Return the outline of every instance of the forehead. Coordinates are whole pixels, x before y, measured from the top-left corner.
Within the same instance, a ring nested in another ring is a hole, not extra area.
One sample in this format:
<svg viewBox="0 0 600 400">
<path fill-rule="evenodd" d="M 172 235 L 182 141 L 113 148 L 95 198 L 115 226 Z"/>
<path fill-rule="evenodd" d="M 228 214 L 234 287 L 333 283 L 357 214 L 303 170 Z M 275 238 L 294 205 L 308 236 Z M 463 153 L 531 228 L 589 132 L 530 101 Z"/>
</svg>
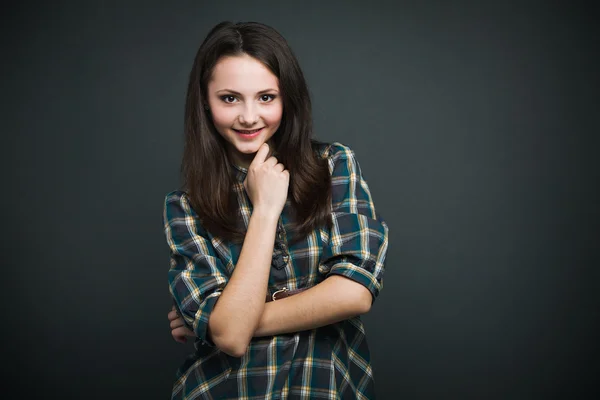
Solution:
<svg viewBox="0 0 600 400">
<path fill-rule="evenodd" d="M 217 91 L 223 89 L 229 89 L 241 92 L 258 92 L 270 88 L 278 89 L 278 79 L 266 66 L 256 59 L 245 54 L 238 56 L 231 56 L 221 57 L 213 69 L 211 79 L 208 84 L 210 91 Z"/>
</svg>

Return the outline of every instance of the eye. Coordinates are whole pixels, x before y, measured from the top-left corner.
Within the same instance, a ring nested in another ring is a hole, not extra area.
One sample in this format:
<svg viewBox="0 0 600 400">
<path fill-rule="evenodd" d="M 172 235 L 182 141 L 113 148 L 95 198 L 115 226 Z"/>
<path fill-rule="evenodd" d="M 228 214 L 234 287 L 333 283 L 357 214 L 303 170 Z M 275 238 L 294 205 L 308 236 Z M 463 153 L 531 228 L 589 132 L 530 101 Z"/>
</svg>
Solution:
<svg viewBox="0 0 600 400">
<path fill-rule="evenodd" d="M 276 97 L 276 95 L 270 94 L 265 94 L 260 97 L 260 98 L 262 101 L 267 102 L 273 101 Z"/>
<path fill-rule="evenodd" d="M 226 103 L 232 103 L 237 99 L 234 96 L 230 95 L 225 95 L 220 97 L 220 99 Z"/>
</svg>

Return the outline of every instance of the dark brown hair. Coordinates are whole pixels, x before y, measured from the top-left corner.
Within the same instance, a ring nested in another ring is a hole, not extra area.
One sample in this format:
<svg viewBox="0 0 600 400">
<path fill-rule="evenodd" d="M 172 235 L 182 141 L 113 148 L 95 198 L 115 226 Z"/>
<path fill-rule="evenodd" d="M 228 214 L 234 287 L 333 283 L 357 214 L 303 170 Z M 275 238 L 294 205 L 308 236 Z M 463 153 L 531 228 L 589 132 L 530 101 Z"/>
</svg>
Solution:
<svg viewBox="0 0 600 400">
<path fill-rule="evenodd" d="M 272 138 L 278 159 L 290 172 L 289 196 L 295 213 L 293 230 L 304 236 L 312 230 L 329 222 L 329 207 L 331 192 L 331 180 L 326 160 L 319 157 L 316 150 L 320 143 L 312 139 L 312 122 L 311 103 L 307 85 L 297 60 L 284 38 L 274 29 L 261 23 L 251 22 L 243 23 L 221 22 L 210 31 L 197 52 L 189 79 L 185 109 L 185 143 L 181 170 L 185 190 L 194 209 L 200 217 L 206 230 L 227 240 L 240 241 L 245 236 L 240 222 L 239 207 L 233 191 L 234 170 L 228 159 L 225 141 L 216 130 L 209 113 L 203 106 L 208 103 L 207 88 L 214 66 L 221 57 L 247 54 L 264 64 L 279 80 L 279 87 L 283 103 L 283 114 L 279 128 Z"/>
</svg>

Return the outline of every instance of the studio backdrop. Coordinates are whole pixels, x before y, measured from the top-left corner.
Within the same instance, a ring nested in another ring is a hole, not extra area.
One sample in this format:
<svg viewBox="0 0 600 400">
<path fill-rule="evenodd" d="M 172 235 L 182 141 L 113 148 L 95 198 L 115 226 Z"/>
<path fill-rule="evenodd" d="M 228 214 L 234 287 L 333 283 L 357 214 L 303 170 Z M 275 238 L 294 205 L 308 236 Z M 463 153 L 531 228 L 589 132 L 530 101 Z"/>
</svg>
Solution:
<svg viewBox="0 0 600 400">
<path fill-rule="evenodd" d="M 173 341 L 166 316 L 171 307 L 167 277 L 169 257 L 161 219 L 164 196 L 181 185 L 179 170 L 183 147 L 183 118 L 187 80 L 197 48 L 211 27 L 222 20 L 264 22 L 281 32 L 295 52 L 306 77 L 312 98 L 315 138 L 347 144 L 355 151 L 378 211 L 389 225 L 390 236 L 383 291 L 364 318 L 379 399 L 480 399 L 588 398 L 597 387 L 598 367 L 598 204 L 598 43 L 597 16 L 585 2 L 377 2 L 251 2 L 247 1 L 117 2 L 58 1 L 13 4 L 3 16 L 2 115 L 3 194 L 2 198 L 5 329 L 4 372 L 16 391 L 11 398 L 116 399 L 169 399 L 176 370 L 194 347 Z"/>
</svg>

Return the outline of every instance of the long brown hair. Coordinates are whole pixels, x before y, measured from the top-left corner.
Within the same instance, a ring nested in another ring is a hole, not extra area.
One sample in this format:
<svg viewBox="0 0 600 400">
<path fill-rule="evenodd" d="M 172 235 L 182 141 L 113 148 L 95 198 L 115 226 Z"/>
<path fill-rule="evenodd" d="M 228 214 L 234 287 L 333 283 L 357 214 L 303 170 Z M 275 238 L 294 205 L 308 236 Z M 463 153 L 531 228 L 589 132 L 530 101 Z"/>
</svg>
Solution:
<svg viewBox="0 0 600 400">
<path fill-rule="evenodd" d="M 234 171 L 228 159 L 225 141 L 216 130 L 209 113 L 203 106 L 208 103 L 207 88 L 214 66 L 221 57 L 246 54 L 260 61 L 278 78 L 283 104 L 283 114 L 279 128 L 272 138 L 278 159 L 290 172 L 288 195 L 295 214 L 293 230 L 304 236 L 312 230 L 329 222 L 329 207 L 331 192 L 331 181 L 327 161 L 318 156 L 317 147 L 323 144 L 312 139 L 312 120 L 311 103 L 307 85 L 297 60 L 284 38 L 274 29 L 261 23 L 251 22 L 235 24 L 227 21 L 218 24 L 211 30 L 199 48 L 190 74 L 185 107 L 185 142 L 181 171 L 184 183 L 184 189 L 190 199 L 191 205 L 201 218 L 204 229 L 227 240 L 243 241 L 244 233 L 240 223 L 239 208 L 233 189 Z"/>
</svg>

